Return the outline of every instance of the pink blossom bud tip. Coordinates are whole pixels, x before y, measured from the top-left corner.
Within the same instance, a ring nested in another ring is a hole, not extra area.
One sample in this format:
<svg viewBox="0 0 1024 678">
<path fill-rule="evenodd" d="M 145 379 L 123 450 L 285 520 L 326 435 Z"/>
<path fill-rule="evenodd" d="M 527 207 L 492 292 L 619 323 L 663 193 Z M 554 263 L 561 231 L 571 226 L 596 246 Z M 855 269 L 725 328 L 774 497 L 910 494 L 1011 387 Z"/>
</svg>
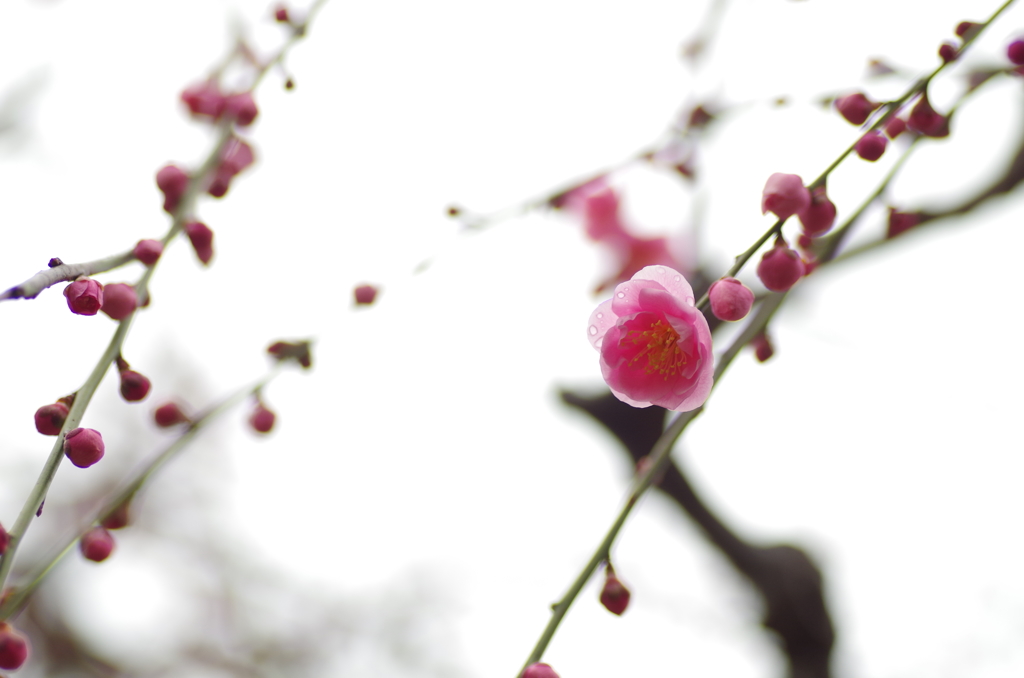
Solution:
<svg viewBox="0 0 1024 678">
<path fill-rule="evenodd" d="M 835 101 L 836 108 L 845 119 L 852 124 L 859 125 L 864 123 L 867 119 L 872 111 L 880 105 L 871 101 L 863 94 L 860 92 L 837 98 Z"/>
<path fill-rule="evenodd" d="M 76 428 L 66 434 L 63 447 L 66 455 L 72 464 L 80 468 L 86 468 L 98 462 L 104 455 L 105 447 L 100 433 L 92 429 Z"/>
<path fill-rule="evenodd" d="M 115 283 L 104 286 L 104 296 L 101 310 L 112 319 L 120 321 L 129 316 L 138 307 L 138 298 L 133 286 L 125 283 Z"/>
<path fill-rule="evenodd" d="M 1018 39 L 1010 43 L 1007 48 L 1007 57 L 1014 65 L 1024 65 L 1024 40 Z"/>
<path fill-rule="evenodd" d="M 63 290 L 70 310 L 75 314 L 92 316 L 97 314 L 103 303 L 103 286 L 97 281 L 90 279 L 81 279 L 71 283 Z"/>
<path fill-rule="evenodd" d="M 712 284 L 709 291 L 709 298 L 712 311 L 716 317 L 724 321 L 737 321 L 745 317 L 750 310 L 754 300 L 754 293 L 736 278 L 727 277 L 719 280 Z"/>
<path fill-rule="evenodd" d="M 867 161 L 873 162 L 877 160 L 883 155 L 887 145 L 887 138 L 877 132 L 867 132 L 857 143 L 855 149 L 858 155 L 863 159 Z"/>
<path fill-rule="evenodd" d="M 769 177 L 764 188 L 761 203 L 762 213 L 772 212 L 780 219 L 786 219 L 809 205 L 811 201 L 810 193 L 798 175 L 778 173 L 774 173 Z"/>
<path fill-rule="evenodd" d="M 151 386 L 150 380 L 143 375 L 132 370 L 124 370 L 120 372 L 120 391 L 123 398 L 129 402 L 135 402 L 143 400 L 149 393 Z"/>
<path fill-rule="evenodd" d="M 83 535 L 80 540 L 80 548 L 83 555 L 86 559 L 96 562 L 101 562 L 107 559 L 113 551 L 114 545 L 114 541 L 113 537 L 108 530 L 103 527 L 94 527 Z"/>
<path fill-rule="evenodd" d="M 547 663 L 534 663 L 524 669 L 520 677 L 521 678 L 559 678 L 558 674 Z"/>
<path fill-rule="evenodd" d="M 804 274 L 805 268 L 803 262 L 797 253 L 786 245 L 784 241 L 780 239 L 773 248 L 765 252 L 757 268 L 757 275 L 768 290 L 778 292 L 788 291 Z"/>
<path fill-rule="evenodd" d="M 163 245 L 161 241 L 153 239 L 146 239 L 138 242 L 133 251 L 134 256 L 142 263 L 147 266 L 152 266 L 158 261 L 163 251 Z"/>
<path fill-rule="evenodd" d="M 28 657 L 30 648 L 27 638 L 16 630 L 9 624 L 5 622 L 0 622 L 0 669 L 15 670 L 21 667 Z"/>
<path fill-rule="evenodd" d="M 269 433 L 272 429 L 275 423 L 276 415 L 259 402 L 250 417 L 249 421 L 250 425 L 256 432 L 263 433 Z"/>
<path fill-rule="evenodd" d="M 615 615 L 621 615 L 627 609 L 631 595 L 629 591 L 615 575 L 609 572 L 606 578 L 600 597 L 600 601 L 603 606 Z"/>
<path fill-rule="evenodd" d="M 63 403 L 58 402 L 52 404 L 41 406 L 34 415 L 36 430 L 43 435 L 57 436 L 63 426 L 69 411 L 68 407 Z"/>
</svg>

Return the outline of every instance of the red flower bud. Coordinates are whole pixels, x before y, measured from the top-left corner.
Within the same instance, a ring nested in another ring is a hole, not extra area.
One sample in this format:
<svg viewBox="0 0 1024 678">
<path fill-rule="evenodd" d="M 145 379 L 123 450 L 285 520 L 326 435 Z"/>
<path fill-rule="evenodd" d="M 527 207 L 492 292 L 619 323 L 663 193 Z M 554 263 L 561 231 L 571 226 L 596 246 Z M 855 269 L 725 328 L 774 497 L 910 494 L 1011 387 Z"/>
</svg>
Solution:
<svg viewBox="0 0 1024 678">
<path fill-rule="evenodd" d="M 156 176 L 157 186 L 165 196 L 164 209 L 168 212 L 173 212 L 187 188 L 189 181 L 188 175 L 181 169 L 173 164 L 169 164 L 159 170 Z"/>
<path fill-rule="evenodd" d="M 97 281 L 90 279 L 75 280 L 66 287 L 64 292 L 69 308 L 73 313 L 92 316 L 99 311 L 103 303 L 103 286 Z"/>
<path fill-rule="evenodd" d="M 29 652 L 29 644 L 26 638 L 9 624 L 5 622 L 0 622 L 0 668 L 8 670 L 15 670 L 21 667 L 27 659 Z"/>
<path fill-rule="evenodd" d="M 151 383 L 149 379 L 139 373 L 132 370 L 122 370 L 120 373 L 120 391 L 124 399 L 129 402 L 135 402 L 143 400 L 148 394 L 151 387 Z"/>
<path fill-rule="evenodd" d="M 190 422 L 189 418 L 180 408 L 176 403 L 170 402 L 163 404 L 155 410 L 154 415 L 155 423 L 162 428 L 166 428 L 174 426 L 178 424 Z"/>
<path fill-rule="evenodd" d="M 534 663 L 527 667 L 522 673 L 520 678 L 559 678 L 558 674 L 547 663 Z"/>
<path fill-rule="evenodd" d="M 762 214 L 772 211 L 779 219 L 786 219 L 809 205 L 811 201 L 810 193 L 798 175 L 778 173 L 774 173 L 769 177 L 763 190 L 762 199 Z"/>
<path fill-rule="evenodd" d="M 211 229 L 201 222 L 190 222 L 184 225 L 184 230 L 190 241 L 198 257 L 203 264 L 208 264 L 212 258 L 213 254 L 212 242 L 213 238 L 213 233 Z"/>
<path fill-rule="evenodd" d="M 158 261 L 163 251 L 163 245 L 161 241 L 152 239 L 146 239 L 138 242 L 133 251 L 134 256 L 142 263 L 147 266 L 152 266 Z"/>
<path fill-rule="evenodd" d="M 214 81 L 207 81 L 190 86 L 183 91 L 180 98 L 186 105 L 194 116 L 205 116 L 215 120 L 221 116 L 225 105 L 225 98 Z"/>
<path fill-rule="evenodd" d="M 949 132 L 948 120 L 932 108 L 925 93 L 911 111 L 907 121 L 908 128 L 925 136 L 940 138 L 948 136 Z"/>
<path fill-rule="evenodd" d="M 877 132 L 867 132 L 857 143 L 855 149 L 857 153 L 862 159 L 873 162 L 879 159 L 883 154 L 887 145 L 887 139 L 882 135 Z"/>
<path fill-rule="evenodd" d="M 80 540 L 80 549 L 84 557 L 95 562 L 101 562 L 107 559 L 113 550 L 114 546 L 114 539 L 108 530 L 102 527 L 94 527 L 83 535 Z"/>
<path fill-rule="evenodd" d="M 892 139 L 896 138 L 905 131 L 907 126 L 905 121 L 901 118 L 893 116 L 885 125 L 885 133 Z"/>
<path fill-rule="evenodd" d="M 949 42 L 945 42 L 939 47 L 938 54 L 944 63 L 949 63 L 956 59 L 959 55 L 959 51 L 956 45 Z"/>
<path fill-rule="evenodd" d="M 886 238 L 891 239 L 909 230 L 917 225 L 920 221 L 920 215 L 916 213 L 906 213 L 898 211 L 890 206 Z"/>
<path fill-rule="evenodd" d="M 753 338 L 749 344 L 755 349 L 755 356 L 758 361 L 762 363 L 771 358 L 774 354 L 774 349 L 772 344 L 766 334 L 762 333 Z"/>
<path fill-rule="evenodd" d="M 107 284 L 104 288 L 104 296 L 101 310 L 111 318 L 119 321 L 129 316 L 138 306 L 137 294 L 132 286 L 124 283 Z"/>
<path fill-rule="evenodd" d="M 709 291 L 709 298 L 712 311 L 716 317 L 724 321 L 738 321 L 747 315 L 754 301 L 754 293 L 737 279 L 730 277 L 725 277 L 712 284 Z"/>
<path fill-rule="evenodd" d="M 250 417 L 249 422 L 252 428 L 259 433 L 267 433 L 271 431 L 275 423 L 276 415 L 261 403 L 257 403 L 256 407 Z"/>
<path fill-rule="evenodd" d="M 767 251 L 763 256 L 757 268 L 757 274 L 766 288 L 772 291 L 781 292 L 788 290 L 804 275 L 805 271 L 804 265 L 798 254 L 787 246 L 783 240 L 779 239 L 773 248 Z"/>
<path fill-rule="evenodd" d="M 836 207 L 827 196 L 824 185 L 815 189 L 812 193 L 811 202 L 808 206 L 797 213 L 805 235 L 812 237 L 817 237 L 829 231 L 833 226 L 836 214 Z"/>
<path fill-rule="evenodd" d="M 101 526 L 108 530 L 114 530 L 124 528 L 130 523 L 129 506 L 130 501 L 125 501 L 117 507 L 101 521 Z"/>
<path fill-rule="evenodd" d="M 64 453 L 72 464 L 80 468 L 86 468 L 96 463 L 103 457 L 105 449 L 101 434 L 97 430 L 82 428 L 77 428 L 65 434 L 64 445 Z"/>
<path fill-rule="evenodd" d="M 258 115 L 258 109 L 250 92 L 243 92 L 245 93 L 234 94 L 227 97 L 224 106 L 224 115 L 233 120 L 240 126 L 247 126 L 251 124 Z"/>
<path fill-rule="evenodd" d="M 290 21 L 289 13 L 286 7 L 280 4 L 275 10 L 275 20 L 279 22 L 286 23 Z"/>
<path fill-rule="evenodd" d="M 879 104 L 871 101 L 863 94 L 860 92 L 837 98 L 835 101 L 836 108 L 845 119 L 852 124 L 859 125 L 864 123 L 867 119 L 872 111 L 877 108 Z"/>
<path fill-rule="evenodd" d="M 981 24 L 969 21 L 962 21 L 957 26 L 954 33 L 965 40 L 969 40 L 973 38 L 981 28 Z"/>
<path fill-rule="evenodd" d="M 369 305 L 373 304 L 378 293 L 378 289 L 370 284 L 365 284 L 355 287 L 354 292 L 355 303 L 358 305 Z"/>
<path fill-rule="evenodd" d="M 68 415 L 69 409 L 64 403 L 57 402 L 52 404 L 42 406 L 36 412 L 34 416 L 36 429 L 40 434 L 55 436 L 59 434 Z"/>
<path fill-rule="evenodd" d="M 1010 43 L 1007 48 L 1007 57 L 1014 65 L 1024 65 L 1024 40 L 1018 39 Z"/>
<path fill-rule="evenodd" d="M 601 604 L 613 614 L 620 615 L 627 609 L 630 599 L 630 592 L 615 575 L 610 565 L 606 571 L 607 573 L 605 582 L 600 597 Z"/>
</svg>

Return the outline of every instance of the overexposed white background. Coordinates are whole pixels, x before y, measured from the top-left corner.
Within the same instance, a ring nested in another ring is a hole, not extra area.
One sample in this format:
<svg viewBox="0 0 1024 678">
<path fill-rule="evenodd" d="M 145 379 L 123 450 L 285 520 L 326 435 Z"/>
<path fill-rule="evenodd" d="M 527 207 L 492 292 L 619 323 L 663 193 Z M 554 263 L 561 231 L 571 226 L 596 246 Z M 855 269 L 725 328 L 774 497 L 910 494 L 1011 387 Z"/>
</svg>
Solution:
<svg viewBox="0 0 1024 678">
<path fill-rule="evenodd" d="M 219 460 L 201 468 L 217 518 L 242 552 L 325 596 L 358 596 L 422 580 L 444 604 L 432 643 L 453 676 L 514 676 L 564 591 L 617 512 L 632 470 L 607 435 L 557 402 L 558 387 L 601 387 L 597 358 L 583 335 L 604 261 L 565 215 L 537 213 L 467 236 L 443 212 L 452 201 L 483 212 L 504 208 L 621 161 L 656 138 L 686 106 L 707 99 L 737 106 L 702 147 L 705 255 L 721 269 L 772 223 L 758 208 L 763 180 L 777 170 L 814 178 L 858 133 L 815 100 L 864 87 L 877 98 L 897 95 L 900 85 L 863 81 L 866 59 L 880 56 L 917 74 L 933 69 L 938 45 L 960 20 L 988 17 L 996 0 L 906 2 L 738 0 L 729 4 L 703 70 L 695 76 L 679 55 L 707 9 L 707 2 L 416 2 L 359 3 L 331 0 L 286 62 L 297 86 L 289 93 L 272 73 L 256 95 L 261 115 L 249 133 L 259 160 L 220 201 L 205 200 L 197 212 L 215 232 L 216 257 L 207 271 L 182 241 L 167 250 L 152 283 L 153 305 L 138 317 L 124 351 L 132 366 L 154 379 L 153 395 L 142 405 L 124 405 L 109 374 L 83 424 L 104 432 L 109 458 L 89 472 L 62 466 L 51 494 L 79 492 L 170 438 L 146 427 L 153 406 L 174 395 L 200 406 L 263 374 L 265 346 L 277 338 L 315 338 L 314 371 L 282 375 L 265 394 L 280 419 L 271 436 L 257 439 L 244 425 L 244 407 L 217 425 L 194 451 Z M 777 356 L 765 365 L 741 355 L 675 453 L 716 510 L 753 540 L 800 540 L 822 564 L 838 637 L 837 676 L 1006 676 L 1024 671 L 1024 586 L 1020 579 L 1021 462 L 1018 263 L 1024 207 L 1011 195 L 963 218 L 909 234 L 882 252 L 806 279 L 773 325 Z M 58 256 L 67 262 L 89 261 L 163 234 L 168 222 L 152 177 L 168 160 L 194 166 L 205 156 L 213 135 L 185 115 L 177 95 L 222 56 L 238 23 L 268 52 L 284 36 L 262 1 L 199 0 L 156 3 L 11 0 L 0 23 L 0 92 L 39 83 L 15 135 L 0 136 L 0 287 L 15 285 Z M 783 660 L 762 631 L 753 595 L 671 505 L 653 495 L 634 513 L 613 553 L 634 597 L 630 611 L 616 619 L 597 604 L 595 583 L 578 600 L 545 656 L 562 676 L 774 676 Z M 57 285 L 36 299 L 0 304 L 1 521 L 9 527 L 52 442 L 33 431 L 33 410 L 80 386 L 115 328 L 112 320 L 71 315 Z M 175 606 L 182 569 L 170 569 L 127 530 L 113 559 L 99 568 L 71 559 L 60 572 L 68 594 L 84 602 L 80 619 L 111 656 L 123 658 L 166 634 L 166 623 L 202 624 Z M 1020 80 L 996 83 L 962 109 L 949 139 L 925 144 L 891 189 L 892 201 L 909 209 L 946 206 L 989 179 L 1021 134 Z M 674 179 L 638 169 L 620 179 L 630 220 L 650 232 L 680 232 L 693 225 L 694 203 Z M 897 156 L 892 150 L 877 164 L 848 160 L 828 183 L 841 218 L 858 204 Z M 964 64 L 996 64 L 1024 19 L 1015 6 L 982 39 Z M 186 454 L 150 490 L 169 504 L 193 461 Z M 355 310 L 350 290 L 363 281 L 383 286 L 376 306 Z M 353 664 L 343 675 L 421 675 L 414 669 Z M 940 108 L 957 93 L 956 69 L 934 85 Z M 131 268 L 99 276 L 104 283 L 135 280 Z M 863 227 L 881 233 L 880 210 Z"/>
</svg>

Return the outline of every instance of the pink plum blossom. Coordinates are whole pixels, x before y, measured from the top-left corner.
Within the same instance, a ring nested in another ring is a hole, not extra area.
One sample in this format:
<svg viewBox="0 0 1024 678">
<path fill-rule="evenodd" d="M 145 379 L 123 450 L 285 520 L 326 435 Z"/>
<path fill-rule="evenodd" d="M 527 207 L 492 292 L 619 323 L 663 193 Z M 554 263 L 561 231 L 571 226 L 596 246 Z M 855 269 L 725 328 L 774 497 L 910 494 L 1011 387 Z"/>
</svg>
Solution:
<svg viewBox="0 0 1024 678">
<path fill-rule="evenodd" d="M 600 353 L 600 363 L 603 376 L 616 398 L 636 407 L 660 406 L 675 411 L 690 411 L 701 406 L 711 392 L 714 371 L 711 334 L 705 317 L 695 306 L 692 288 L 680 273 L 667 266 L 647 266 L 637 272 L 631 280 L 617 285 L 611 299 L 600 304 L 590 317 L 588 336 L 592 344 Z"/>
<path fill-rule="evenodd" d="M 763 190 L 761 207 L 763 213 L 772 212 L 780 219 L 785 219 L 808 207 L 811 202 L 810 193 L 798 175 L 779 173 L 774 173 L 769 177 Z"/>
</svg>

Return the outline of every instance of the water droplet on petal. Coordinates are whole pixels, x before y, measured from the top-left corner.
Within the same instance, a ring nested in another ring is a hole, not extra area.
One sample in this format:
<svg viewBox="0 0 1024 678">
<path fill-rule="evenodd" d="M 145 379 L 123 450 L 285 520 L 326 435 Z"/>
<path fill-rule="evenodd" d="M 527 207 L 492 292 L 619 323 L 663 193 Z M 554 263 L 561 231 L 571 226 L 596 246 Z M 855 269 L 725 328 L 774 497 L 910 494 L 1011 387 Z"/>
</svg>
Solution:
<svg viewBox="0 0 1024 678">
<path fill-rule="evenodd" d="M 599 319 L 602 319 L 603 317 L 603 313 L 598 313 L 596 317 Z"/>
<path fill-rule="evenodd" d="M 592 337 L 598 333 L 598 329 L 595 325 L 591 325 L 589 328 L 589 332 Z"/>
<path fill-rule="evenodd" d="M 617 297 L 621 299 L 625 297 L 625 295 L 623 292 L 619 292 L 617 295 Z"/>
<path fill-rule="evenodd" d="M 595 342 L 595 346 L 600 349 L 603 343 L 603 338 L 604 337 L 600 338 Z"/>
<path fill-rule="evenodd" d="M 674 281 L 678 283 L 679 282 L 681 281 L 681 276 L 677 276 L 674 276 Z"/>
</svg>

